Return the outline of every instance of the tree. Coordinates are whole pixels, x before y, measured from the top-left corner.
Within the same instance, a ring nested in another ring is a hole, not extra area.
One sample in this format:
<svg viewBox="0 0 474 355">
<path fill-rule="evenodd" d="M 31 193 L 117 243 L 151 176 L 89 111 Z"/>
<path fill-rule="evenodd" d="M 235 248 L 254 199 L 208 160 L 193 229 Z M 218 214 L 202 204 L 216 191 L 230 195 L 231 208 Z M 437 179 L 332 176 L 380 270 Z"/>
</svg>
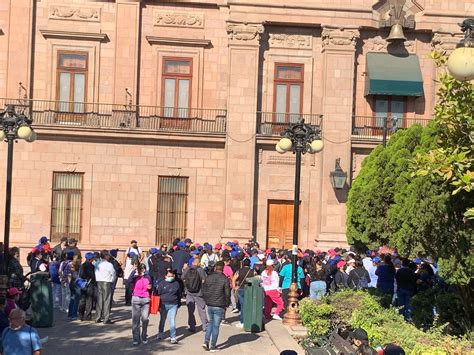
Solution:
<svg viewBox="0 0 474 355">
<path fill-rule="evenodd" d="M 449 283 L 458 287 L 467 315 L 474 315 L 472 300 L 474 285 L 474 202 L 474 89 L 471 83 L 457 81 L 448 74 L 444 73 L 439 76 L 440 85 L 434 121 L 426 128 L 414 126 L 393 136 L 386 148 L 377 147 L 363 163 L 362 168 L 349 193 L 348 204 L 347 234 L 349 243 L 360 249 L 385 245 L 398 249 L 399 253 L 406 256 L 429 255 L 438 260 L 441 275 Z M 432 54 L 438 65 L 443 65 L 445 58 L 437 54 Z"/>
</svg>

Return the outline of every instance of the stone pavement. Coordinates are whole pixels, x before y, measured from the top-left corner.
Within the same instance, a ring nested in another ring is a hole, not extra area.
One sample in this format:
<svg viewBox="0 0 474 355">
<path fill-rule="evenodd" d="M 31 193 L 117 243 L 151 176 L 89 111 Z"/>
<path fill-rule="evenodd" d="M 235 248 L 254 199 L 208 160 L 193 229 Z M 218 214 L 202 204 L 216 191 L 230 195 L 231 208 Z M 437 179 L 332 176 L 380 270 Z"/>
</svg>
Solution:
<svg viewBox="0 0 474 355">
<path fill-rule="evenodd" d="M 97 324 L 92 322 L 68 321 L 66 314 L 55 311 L 55 321 L 52 328 L 38 328 L 40 338 L 50 337 L 44 347 L 44 354 L 86 355 L 128 354 L 210 354 L 202 349 L 204 335 L 199 325 L 197 332 L 193 334 L 187 331 L 187 310 L 185 305 L 179 309 L 176 322 L 177 326 L 177 336 L 179 343 L 174 345 L 170 344 L 169 338 L 158 342 L 157 338 L 159 315 L 150 315 L 150 321 L 148 329 L 149 341 L 147 345 L 132 346 L 131 327 L 131 307 L 124 306 L 124 294 L 123 289 L 117 289 L 115 299 L 119 304 L 113 307 L 112 318 L 116 323 L 111 325 Z M 249 354 L 262 353 L 266 355 L 280 354 L 265 331 L 260 333 L 248 333 L 234 326 L 238 320 L 238 314 L 227 313 L 228 320 L 232 322 L 232 326 L 221 326 L 218 341 L 219 353 L 226 354 Z M 168 322 L 165 327 L 165 335 L 169 337 L 169 327 Z M 198 315 L 196 310 L 196 321 L 200 324 Z"/>
</svg>

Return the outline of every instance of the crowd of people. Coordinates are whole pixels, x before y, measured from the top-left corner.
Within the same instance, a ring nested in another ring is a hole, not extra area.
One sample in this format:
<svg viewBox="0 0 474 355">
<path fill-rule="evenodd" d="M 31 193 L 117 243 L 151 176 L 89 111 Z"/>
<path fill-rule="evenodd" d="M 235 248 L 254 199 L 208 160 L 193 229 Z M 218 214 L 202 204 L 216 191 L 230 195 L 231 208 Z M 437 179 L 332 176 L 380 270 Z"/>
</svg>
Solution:
<svg viewBox="0 0 474 355">
<path fill-rule="evenodd" d="M 265 320 L 281 320 L 288 305 L 288 297 L 292 280 L 292 257 L 297 259 L 297 281 L 299 296 L 317 300 L 328 294 L 345 288 L 360 289 L 377 288 L 380 292 L 389 296 L 408 321 L 411 316 L 411 297 L 418 291 L 433 287 L 437 272 L 436 265 L 430 258 L 409 260 L 401 257 L 393 250 L 369 250 L 362 256 L 351 250 L 336 248 L 327 251 L 313 250 L 298 250 L 297 255 L 285 249 L 261 249 L 257 242 L 249 242 L 243 245 L 236 240 L 223 244 L 195 243 L 190 239 L 177 239 L 170 245 L 163 245 L 143 251 L 133 239 L 120 260 L 118 249 L 86 252 L 83 257 L 75 239 L 62 238 L 57 246 L 51 247 L 47 237 L 42 237 L 27 257 L 30 273 L 49 272 L 52 284 L 54 309 L 67 313 L 69 320 L 92 321 L 109 325 L 114 323 L 111 312 L 114 303 L 113 296 L 118 281 L 121 277 L 125 286 L 125 304 L 131 307 L 133 345 L 146 344 L 148 340 L 148 323 L 152 298 L 160 298 L 158 339 L 163 340 L 165 336 L 165 324 L 169 322 L 169 340 L 173 345 L 178 342 L 176 331 L 176 315 L 182 303 L 186 305 L 188 317 L 188 331 L 197 332 L 196 310 L 202 325 L 203 337 L 203 348 L 212 352 L 216 351 L 220 325 L 230 325 L 226 318 L 226 310 L 240 315 L 236 327 L 243 328 L 244 285 L 249 278 L 259 277 L 263 288 L 264 304 L 262 315 Z M 8 317 L 12 310 L 21 308 L 20 297 L 24 289 L 25 275 L 19 259 L 19 248 L 10 248 L 8 301 L 0 313 L 0 324 L 8 328 Z"/>
</svg>

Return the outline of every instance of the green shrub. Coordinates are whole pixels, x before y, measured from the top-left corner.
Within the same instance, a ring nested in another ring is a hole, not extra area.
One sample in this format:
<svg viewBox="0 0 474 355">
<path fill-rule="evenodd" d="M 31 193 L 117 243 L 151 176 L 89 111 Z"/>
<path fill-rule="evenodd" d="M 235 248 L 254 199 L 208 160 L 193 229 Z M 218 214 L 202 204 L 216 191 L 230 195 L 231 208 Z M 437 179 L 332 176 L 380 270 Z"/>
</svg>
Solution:
<svg viewBox="0 0 474 355">
<path fill-rule="evenodd" d="M 380 305 L 381 297 L 361 291 L 345 290 L 329 296 L 317 303 L 309 299 L 305 299 L 300 302 L 300 313 L 304 324 L 308 329 L 309 336 L 316 344 L 318 337 L 327 336 L 331 330 L 337 327 L 362 328 L 367 331 L 370 343 L 373 347 L 390 343 L 396 343 L 403 347 L 407 354 L 421 355 L 430 354 L 468 354 L 473 352 L 473 346 L 468 342 L 443 334 L 443 327 L 435 328 L 430 332 L 425 332 L 406 322 L 395 307 L 385 308 Z"/>
</svg>

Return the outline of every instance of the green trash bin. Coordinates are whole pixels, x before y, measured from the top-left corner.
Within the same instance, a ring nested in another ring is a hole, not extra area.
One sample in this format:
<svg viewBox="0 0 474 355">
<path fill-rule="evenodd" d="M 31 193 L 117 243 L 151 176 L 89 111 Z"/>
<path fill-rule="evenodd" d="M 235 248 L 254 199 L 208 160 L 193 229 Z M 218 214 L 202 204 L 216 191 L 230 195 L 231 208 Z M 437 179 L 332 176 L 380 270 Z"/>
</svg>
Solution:
<svg viewBox="0 0 474 355">
<path fill-rule="evenodd" d="M 51 281 L 47 272 L 38 272 L 31 275 L 31 284 L 29 289 L 31 300 L 31 308 L 32 312 L 31 323 L 32 327 L 51 327 L 53 324 L 53 298 Z"/>
<path fill-rule="evenodd" d="M 245 283 L 244 294 L 244 303 L 243 307 L 244 317 L 243 316 L 244 324 L 244 330 L 248 332 L 260 332 L 264 330 L 263 315 L 263 310 L 264 294 L 260 278 L 248 278 Z"/>
</svg>

